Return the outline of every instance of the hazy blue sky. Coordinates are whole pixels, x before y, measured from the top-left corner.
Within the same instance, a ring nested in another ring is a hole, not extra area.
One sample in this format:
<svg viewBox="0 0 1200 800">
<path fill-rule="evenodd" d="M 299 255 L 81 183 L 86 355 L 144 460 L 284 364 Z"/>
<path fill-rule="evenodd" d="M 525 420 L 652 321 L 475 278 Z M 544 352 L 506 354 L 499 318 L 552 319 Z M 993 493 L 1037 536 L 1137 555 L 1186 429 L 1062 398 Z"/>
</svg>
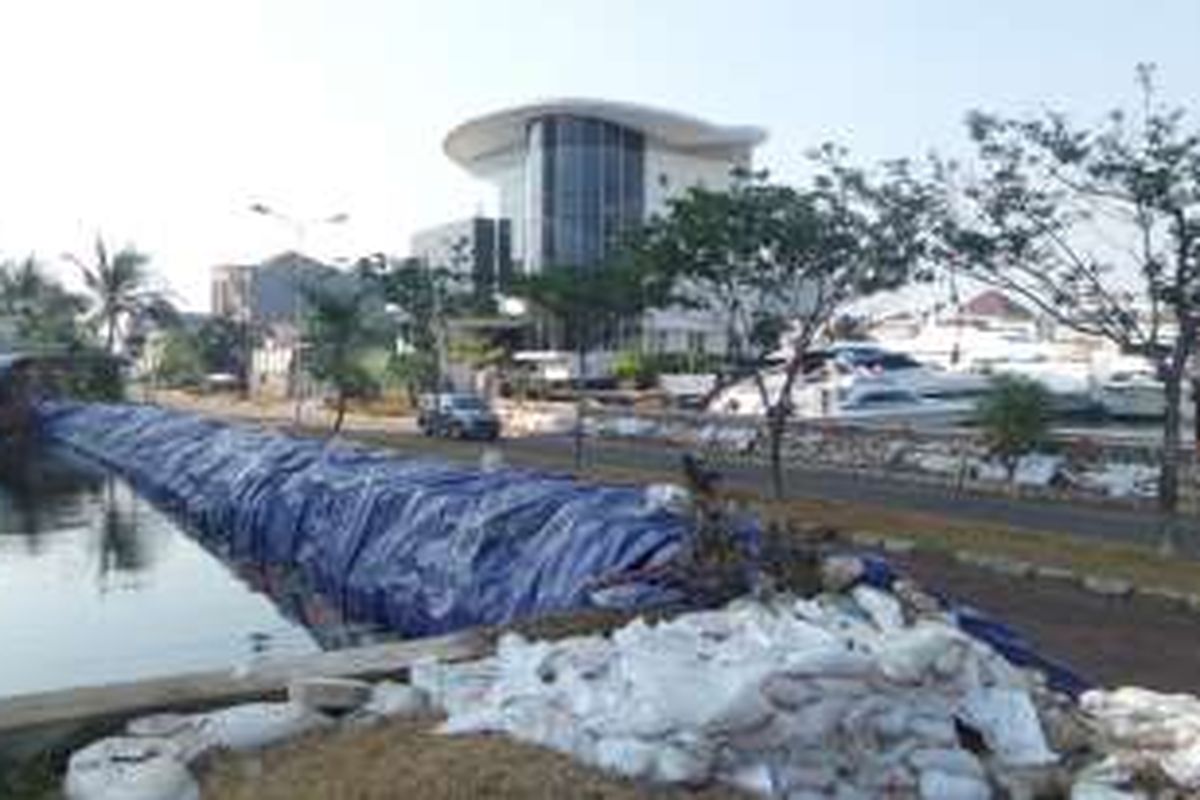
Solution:
<svg viewBox="0 0 1200 800">
<path fill-rule="evenodd" d="M 763 125 L 772 135 L 758 159 L 782 178 L 798 175 L 806 148 L 827 138 L 842 141 L 865 161 L 956 147 L 965 110 L 978 106 L 1016 113 L 1057 106 L 1087 119 L 1134 98 L 1133 65 L 1142 59 L 1157 62 L 1163 98 L 1200 112 L 1200 0 L 1004 0 L 868 0 L 817 3 L 804 0 L 542 0 L 403 2 L 399 0 L 39 0 L 0 3 L 0 255 L 15 256 L 33 249 L 52 261 L 64 250 L 81 250 L 95 230 L 142 246 L 190 306 L 205 307 L 210 264 L 262 256 L 291 243 L 288 229 L 245 210 L 256 199 L 306 218 L 347 211 L 352 221 L 343 228 L 311 231 L 311 249 L 328 256 L 384 250 L 403 254 L 413 229 L 472 212 L 491 195 L 442 156 L 441 139 L 456 121 L 506 105 L 549 96 L 595 96 L 661 105 L 724 123 Z"/>
</svg>

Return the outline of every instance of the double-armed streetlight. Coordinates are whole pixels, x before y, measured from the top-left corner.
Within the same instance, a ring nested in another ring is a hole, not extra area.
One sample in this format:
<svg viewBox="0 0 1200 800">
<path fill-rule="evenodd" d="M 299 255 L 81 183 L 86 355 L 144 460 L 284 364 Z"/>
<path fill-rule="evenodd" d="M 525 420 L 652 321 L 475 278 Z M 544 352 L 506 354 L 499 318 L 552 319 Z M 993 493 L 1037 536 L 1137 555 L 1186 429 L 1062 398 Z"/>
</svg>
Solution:
<svg viewBox="0 0 1200 800">
<path fill-rule="evenodd" d="M 350 221 L 349 213 L 339 212 L 321 218 L 305 219 L 284 213 L 261 202 L 253 202 L 248 209 L 253 213 L 274 219 L 287 225 L 293 231 L 295 252 L 299 255 L 303 255 L 308 230 L 312 227 L 320 225 L 339 225 Z M 302 390 L 303 374 L 301 361 L 303 349 L 302 336 L 302 307 L 300 295 L 299 278 L 297 274 L 293 289 L 293 323 L 295 330 L 295 344 L 291 366 L 296 397 L 294 412 L 294 422 L 299 425 L 301 418 L 304 394 Z"/>
<path fill-rule="evenodd" d="M 334 225 L 343 224 L 349 221 L 349 214 L 340 212 L 324 217 L 304 219 L 282 212 L 261 202 L 254 202 L 249 207 L 250 212 L 278 220 L 291 228 L 295 239 L 296 252 L 303 252 L 308 230 L 312 227 L 320 225 Z"/>
</svg>

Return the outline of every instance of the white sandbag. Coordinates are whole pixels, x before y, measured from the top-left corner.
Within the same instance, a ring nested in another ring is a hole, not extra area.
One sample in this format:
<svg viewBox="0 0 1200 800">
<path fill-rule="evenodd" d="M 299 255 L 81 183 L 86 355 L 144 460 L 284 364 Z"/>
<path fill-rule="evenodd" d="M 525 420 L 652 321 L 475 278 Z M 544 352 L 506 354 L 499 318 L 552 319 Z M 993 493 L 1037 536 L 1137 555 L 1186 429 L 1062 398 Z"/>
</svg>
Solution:
<svg viewBox="0 0 1200 800">
<path fill-rule="evenodd" d="M 669 743 L 657 749 L 654 761 L 654 771 L 651 779 L 657 782 L 690 785 L 699 785 L 704 783 L 710 778 L 712 770 L 712 755 L 703 748 L 690 747 L 677 743 Z"/>
<path fill-rule="evenodd" d="M 820 571 L 822 588 L 830 592 L 842 592 L 848 590 L 861 580 L 865 570 L 862 560 L 853 556 L 834 556 L 822 560 Z"/>
<path fill-rule="evenodd" d="M 947 714 L 925 713 L 918 712 L 910 715 L 907 721 L 906 731 L 912 738 L 920 741 L 925 744 L 937 747 L 950 748 L 957 746 L 957 734 L 952 717 Z"/>
<path fill-rule="evenodd" d="M 1144 792 L 1120 788 L 1131 780 L 1132 774 L 1117 758 L 1110 756 L 1103 760 L 1087 766 L 1076 775 L 1071 788 L 1070 800 L 1150 800 Z"/>
<path fill-rule="evenodd" d="M 1119 757 L 1123 754 L 1152 760 L 1180 787 L 1190 790 L 1200 790 L 1200 698 L 1183 694 L 1164 694 L 1136 688 L 1126 687 L 1113 691 L 1089 691 L 1081 699 L 1081 706 L 1091 717 L 1095 727 L 1108 744 L 1111 751 Z"/>
<path fill-rule="evenodd" d="M 214 745 L 203 721 L 203 715 L 193 714 L 161 713 L 135 719 L 127 723 L 125 732 L 127 736 L 168 741 L 178 757 L 185 763 L 190 763 L 212 749 Z"/>
<path fill-rule="evenodd" d="M 866 680 L 876 673 L 876 660 L 867 654 L 838 647 L 807 650 L 795 652 L 788 657 L 783 672 L 795 678 L 824 679 L 839 678 L 857 680 Z"/>
<path fill-rule="evenodd" d="M 655 756 L 655 744 L 633 737 L 611 737 L 600 740 L 595 746 L 596 766 L 601 768 L 634 779 L 649 779 L 654 770 Z"/>
<path fill-rule="evenodd" d="M 817 746 L 833 737 L 853 702 L 850 698 L 834 696 L 820 699 L 807 705 L 789 712 L 783 715 L 784 723 L 793 730 L 792 741 L 809 746 Z"/>
<path fill-rule="evenodd" d="M 200 800 L 199 785 L 169 742 L 151 738 L 113 737 L 98 741 L 75 753 L 70 757 L 63 791 L 68 800 Z"/>
<path fill-rule="evenodd" d="M 1028 693 L 1006 688 L 980 688 L 968 692 L 960 708 L 964 721 L 980 732 L 991 753 L 1003 763 L 1015 766 L 1031 766 L 1052 763 L 1057 759 L 1048 745 L 1035 708 Z"/>
<path fill-rule="evenodd" d="M 825 794 L 835 789 L 839 782 L 836 766 L 829 759 L 811 758 L 781 758 L 772 766 L 771 773 L 773 784 L 773 792 L 775 796 L 793 797 L 804 792 L 811 792 Z"/>
<path fill-rule="evenodd" d="M 409 676 L 411 685 L 427 693 L 434 707 L 451 716 L 477 708 L 491 690 L 499 674 L 498 663 L 493 659 L 483 659 L 478 661 L 449 664 L 430 661 L 416 664 L 410 668 Z"/>
<path fill-rule="evenodd" d="M 685 488 L 675 484 L 665 483 L 649 484 L 643 491 L 643 509 L 648 513 L 663 511 L 680 514 L 686 514 L 691 511 L 693 499 L 691 493 Z"/>
<path fill-rule="evenodd" d="M 876 627 L 882 631 L 898 630 L 904 627 L 904 619 L 902 607 L 898 600 L 890 594 L 867 585 L 858 585 L 853 588 L 850 593 L 856 603 L 868 616 Z"/>
<path fill-rule="evenodd" d="M 921 771 L 919 782 L 919 797 L 923 800 L 992 800 L 992 792 L 987 782 L 979 778 L 941 772 L 936 770 Z"/>
<path fill-rule="evenodd" d="M 1179 786 L 1192 790 L 1200 790 L 1200 741 L 1188 747 L 1177 749 L 1161 758 L 1159 762 L 1164 771 Z"/>
<path fill-rule="evenodd" d="M 199 715 L 202 719 L 206 737 L 217 747 L 238 751 L 256 750 L 295 737 L 331 723 L 330 721 L 298 705 L 290 703 L 249 703 Z"/>
<path fill-rule="evenodd" d="M 360 710 L 364 715 L 372 715 L 384 718 L 397 717 L 413 717 L 429 712 L 431 707 L 430 699 L 427 693 L 409 684 L 389 681 L 383 681 L 373 687 L 370 699 Z"/>
<path fill-rule="evenodd" d="M 946 624 L 924 620 L 915 627 L 897 631 L 886 639 L 879 654 L 879 668 L 888 679 L 901 684 L 913 684 L 920 683 L 939 659 L 945 657 L 948 650 L 965 648 L 964 634 Z"/>
<path fill-rule="evenodd" d="M 307 677 L 293 680 L 288 685 L 288 697 L 290 702 L 313 712 L 338 714 L 347 713 L 361 707 L 371 698 L 373 687 L 367 682 L 347 678 Z"/>
<path fill-rule="evenodd" d="M 955 748 L 930 748 L 914 750 L 907 759 L 914 767 L 922 772 L 931 771 L 983 780 L 985 776 L 984 770 L 978 759 L 966 751 Z"/>
</svg>

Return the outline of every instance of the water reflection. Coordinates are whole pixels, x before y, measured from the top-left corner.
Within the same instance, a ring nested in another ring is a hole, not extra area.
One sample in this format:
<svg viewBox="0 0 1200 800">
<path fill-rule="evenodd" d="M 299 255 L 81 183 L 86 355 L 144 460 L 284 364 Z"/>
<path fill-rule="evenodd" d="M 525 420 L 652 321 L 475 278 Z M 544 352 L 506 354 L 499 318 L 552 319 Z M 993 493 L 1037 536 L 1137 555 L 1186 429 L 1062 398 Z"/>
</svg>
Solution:
<svg viewBox="0 0 1200 800">
<path fill-rule="evenodd" d="M 4 441 L 0 448 L 0 537 L 15 537 L 23 541 L 28 553 L 35 555 L 42 551 L 43 535 L 86 517 L 85 508 L 99 492 L 104 480 L 103 473 L 82 468 L 66 457 L 52 458 L 32 447 L 27 441 Z"/>
<path fill-rule="evenodd" d="M 316 591 L 299 572 L 276 565 L 266 565 L 243 561 L 235 565 L 236 573 L 246 584 L 270 598 L 285 617 L 303 626 L 324 650 L 342 649 L 397 639 L 397 635 L 368 622 L 347 617 L 340 604 Z M 256 647 L 269 640 L 269 636 L 259 635 L 251 644 Z"/>
<path fill-rule="evenodd" d="M 143 535 L 138 523 L 138 511 L 139 501 L 130 488 L 110 473 L 104 479 L 104 487 L 98 524 L 98 582 L 102 592 L 117 588 L 135 588 L 138 584 L 138 574 L 151 566 L 152 553 L 150 539 Z"/>
<path fill-rule="evenodd" d="M 231 569 L 186 533 L 175 520 L 139 496 L 126 482 L 85 459 L 59 450 L 18 449 L 5 441 L 0 452 L 0 696 L 206 669 L 236 668 L 264 655 L 289 655 L 312 652 L 321 645 L 342 641 L 337 633 L 310 634 L 305 629 L 309 616 L 295 611 L 302 588 L 290 580 L 238 579 L 254 568 Z M 288 586 L 278 607 L 260 590 Z"/>
</svg>

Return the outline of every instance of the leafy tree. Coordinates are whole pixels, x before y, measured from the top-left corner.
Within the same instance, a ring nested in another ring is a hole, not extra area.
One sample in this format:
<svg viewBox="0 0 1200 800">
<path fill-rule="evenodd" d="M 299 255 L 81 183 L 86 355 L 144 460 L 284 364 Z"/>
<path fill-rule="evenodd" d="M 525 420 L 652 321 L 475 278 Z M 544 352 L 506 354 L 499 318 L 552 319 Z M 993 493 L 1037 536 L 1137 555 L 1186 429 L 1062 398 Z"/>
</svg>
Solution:
<svg viewBox="0 0 1200 800">
<path fill-rule="evenodd" d="M 491 338 L 481 333 L 465 331 L 453 334 L 449 337 L 448 350 L 449 356 L 453 361 L 466 364 L 475 369 L 498 364 L 506 358 L 506 350 Z"/>
<path fill-rule="evenodd" d="M 244 383 L 249 381 L 250 353 L 261 339 L 261 332 L 249 325 L 226 317 L 214 316 L 204 319 L 194 332 L 194 340 L 205 373 L 224 373 L 238 376 Z"/>
<path fill-rule="evenodd" d="M 155 378 L 168 386 L 197 386 L 209 371 L 196 335 L 181 327 L 176 327 L 166 333 L 155 369 Z"/>
<path fill-rule="evenodd" d="M 32 255 L 19 262 L 0 263 L 0 314 L 12 320 L 15 336 L 23 345 L 38 347 L 63 347 L 74 348 L 80 346 L 83 338 L 79 326 L 79 318 L 85 308 L 85 299 L 68 291 L 57 281 L 47 276 L 39 262 Z"/>
<path fill-rule="evenodd" d="M 1151 66 L 1137 68 L 1144 104 L 1137 114 L 1115 111 L 1094 128 L 1076 127 L 1063 114 L 1051 113 L 1040 119 L 1012 120 L 973 112 L 967 122 L 977 158 L 968 177 L 952 163 L 939 164 L 945 193 L 945 258 L 953 269 L 1018 296 L 1064 326 L 1113 342 L 1124 351 L 1142 356 L 1154 364 L 1164 384 L 1166 399 L 1159 504 L 1168 515 L 1177 509 L 1181 396 L 1185 368 L 1193 355 L 1200 326 L 1200 129 L 1185 128 L 1183 111 L 1162 109 L 1155 100 Z"/>
<path fill-rule="evenodd" d="M 905 162 L 887 164 L 883 182 L 873 183 L 863 172 L 844 166 L 841 151 L 828 144 L 813 155 L 820 169 L 810 188 L 800 189 L 769 182 L 765 173 L 739 173 L 729 190 L 694 189 L 669 203 L 667 215 L 652 222 L 639 240 L 639 257 L 674 278 L 680 302 L 716 313 L 724 321 L 731 362 L 748 364 L 767 416 L 773 487 L 777 497 L 783 493 L 781 446 L 785 423 L 792 410 L 793 388 L 801 375 L 804 353 L 848 301 L 873 292 L 897 287 L 917 273 L 928 243 L 923 225 L 933 196 L 927 187 L 910 176 Z M 770 388 L 765 357 L 783 343 L 785 360 Z M 720 382 L 725 385 L 735 377 L 724 375 Z"/>
<path fill-rule="evenodd" d="M 668 298 L 669 283 L 664 272 L 656 269 L 652 263 L 636 256 L 618 258 L 610 263 L 582 267 L 548 266 L 539 273 L 515 281 L 512 290 L 515 295 L 526 298 L 537 311 L 550 317 L 558 326 L 568 347 L 574 348 L 577 362 L 576 375 L 577 420 L 575 428 L 575 459 L 577 468 L 582 462 L 582 410 L 583 388 L 587 373 L 587 356 L 606 337 L 613 339 L 621 321 L 665 302 Z"/>
<path fill-rule="evenodd" d="M 152 285 L 152 275 L 148 267 L 149 257 L 129 245 L 112 254 L 100 236 L 96 238 L 93 261 L 89 264 L 75 256 L 67 256 L 81 271 L 89 297 L 92 319 L 101 331 L 105 349 L 110 353 L 116 353 L 118 348 L 118 335 L 136 321 L 164 322 L 172 318 L 175 312 L 165 293 Z"/>
<path fill-rule="evenodd" d="M 403 353 L 392 353 L 386 366 L 387 377 L 406 390 L 409 403 L 412 407 L 417 404 L 419 393 L 425 389 L 436 385 L 438 370 L 437 359 L 434 353 L 411 350 Z"/>
<path fill-rule="evenodd" d="M 303 334 L 305 353 L 304 366 L 313 377 L 331 386 L 336 391 L 336 416 L 332 430 L 335 435 L 341 429 L 349 399 L 370 394 L 376 382 L 364 362 L 371 352 L 386 340 L 387 327 L 381 304 L 369 285 L 358 281 L 339 281 L 327 280 L 302 289 L 307 309 Z"/>
<path fill-rule="evenodd" d="M 1049 431 L 1051 412 L 1050 397 L 1041 383 L 1023 376 L 1001 375 L 994 378 L 990 390 L 979 402 L 978 419 L 990 454 L 1004 465 L 1010 483 L 1014 480 L 1016 469 L 1022 457 L 1037 450 L 1046 441 Z"/>
<path fill-rule="evenodd" d="M 417 259 L 390 260 L 381 255 L 359 261 L 358 268 L 360 279 L 376 288 L 391 312 L 399 339 L 408 349 L 393 361 L 392 372 L 409 382 L 410 391 L 441 390 L 444 381 L 443 363 L 447 347 L 449 318 L 462 310 L 470 300 L 470 293 L 452 269 L 436 265 L 429 265 Z"/>
</svg>

